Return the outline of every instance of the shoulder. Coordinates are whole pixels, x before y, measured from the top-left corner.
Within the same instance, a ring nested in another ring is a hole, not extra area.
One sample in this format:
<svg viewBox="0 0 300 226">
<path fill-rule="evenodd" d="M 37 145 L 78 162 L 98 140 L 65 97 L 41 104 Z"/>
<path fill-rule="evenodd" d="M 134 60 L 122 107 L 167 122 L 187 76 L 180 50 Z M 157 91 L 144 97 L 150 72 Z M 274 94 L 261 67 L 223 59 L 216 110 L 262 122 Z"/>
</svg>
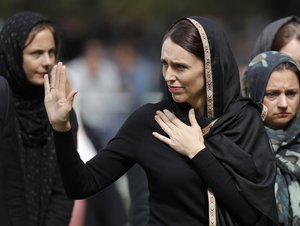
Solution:
<svg viewBox="0 0 300 226">
<path fill-rule="evenodd" d="M 166 108 L 167 106 L 162 100 L 161 102 L 155 103 L 149 103 L 145 104 L 138 108 L 129 116 L 125 122 L 122 127 L 127 129 L 132 128 L 143 130 L 146 127 L 152 127 L 154 122 L 155 122 L 154 117 L 157 110 L 162 110 Z"/>
<path fill-rule="evenodd" d="M 7 81 L 4 77 L 0 76 L 0 90 L 1 94 L 2 94 L 7 95 L 9 91 L 9 86 Z M 2 95 L 0 96 L 4 97 Z"/>
<path fill-rule="evenodd" d="M 2 109 L 8 105 L 11 100 L 11 95 L 9 85 L 7 81 L 4 77 L 0 76 L 0 92 L 1 102 L 0 100 L 1 112 L 2 110 Z"/>
<path fill-rule="evenodd" d="M 156 111 L 158 110 L 162 110 L 166 108 L 168 106 L 163 102 L 165 101 L 161 101 L 157 103 L 148 103 L 143 105 L 135 110 L 130 116 L 131 117 L 136 118 L 145 119 L 150 116 L 150 117 L 154 116 Z"/>
<path fill-rule="evenodd" d="M 242 99 L 234 102 L 235 103 L 230 104 L 226 112 L 217 120 L 216 125 L 224 130 L 228 130 L 236 129 L 241 132 L 246 130 L 247 131 L 255 130 L 263 128 L 263 123 L 259 110 L 255 104 L 249 100 L 247 99 Z"/>
<path fill-rule="evenodd" d="M 1 99 L 0 104 L 0 121 L 7 123 L 8 119 L 9 119 L 14 116 L 13 107 L 13 103 L 12 96 L 9 85 L 7 81 L 4 77 L 0 76 L 0 95 Z"/>
<path fill-rule="evenodd" d="M 261 111 L 261 107 L 254 103 L 251 99 L 247 98 L 242 98 L 237 101 L 231 104 L 229 108 L 229 113 L 230 111 L 233 112 L 238 116 L 245 118 L 245 117 L 249 118 L 258 117 L 261 119 L 260 113 Z"/>
</svg>

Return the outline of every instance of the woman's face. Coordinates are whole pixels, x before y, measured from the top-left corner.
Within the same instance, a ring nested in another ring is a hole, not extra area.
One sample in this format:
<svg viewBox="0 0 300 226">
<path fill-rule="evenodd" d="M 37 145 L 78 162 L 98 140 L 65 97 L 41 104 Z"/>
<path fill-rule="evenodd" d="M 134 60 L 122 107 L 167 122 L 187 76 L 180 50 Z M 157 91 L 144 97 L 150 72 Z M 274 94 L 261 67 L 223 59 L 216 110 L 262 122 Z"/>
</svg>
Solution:
<svg viewBox="0 0 300 226">
<path fill-rule="evenodd" d="M 284 46 L 280 49 L 280 52 L 284 53 L 288 55 L 292 58 L 297 62 L 300 64 L 300 40 L 294 39 L 293 39 L 290 41 Z"/>
<path fill-rule="evenodd" d="M 49 72 L 50 69 L 54 66 L 55 62 L 55 41 L 52 32 L 46 28 L 37 33 L 33 40 L 30 35 L 30 33 L 25 44 L 26 48 L 23 51 L 23 68 L 25 72 L 27 78 L 32 84 L 39 85 L 43 85 L 44 79 L 44 75 Z M 28 46 L 28 41 L 30 43 Z"/>
<path fill-rule="evenodd" d="M 268 108 L 268 112 L 265 120 L 265 124 L 269 127 L 274 129 L 278 129 L 283 128 L 296 116 L 299 106 L 299 82 L 297 76 L 293 71 L 289 70 L 281 70 L 279 71 L 273 71 L 269 79 L 265 92 L 263 103 Z"/>
<path fill-rule="evenodd" d="M 204 112 L 206 96 L 205 91 L 204 65 L 202 61 L 198 59 L 195 55 L 187 51 L 180 46 L 176 44 L 168 37 L 163 43 L 161 51 L 162 73 L 170 91 L 172 95 L 173 101 L 180 103 L 186 102 L 198 110 L 203 114 Z"/>
</svg>

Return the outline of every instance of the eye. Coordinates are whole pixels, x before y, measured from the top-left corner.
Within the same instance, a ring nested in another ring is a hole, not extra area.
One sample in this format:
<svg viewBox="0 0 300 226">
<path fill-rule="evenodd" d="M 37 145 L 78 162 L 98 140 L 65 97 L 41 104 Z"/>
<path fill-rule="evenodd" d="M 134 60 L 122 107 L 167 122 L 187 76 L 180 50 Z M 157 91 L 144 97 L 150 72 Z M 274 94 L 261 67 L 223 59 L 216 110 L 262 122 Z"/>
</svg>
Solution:
<svg viewBox="0 0 300 226">
<path fill-rule="evenodd" d="M 34 58 L 38 58 L 41 54 L 42 56 L 42 51 L 35 51 L 31 53 L 31 57 L 32 55 Z"/>
<path fill-rule="evenodd" d="M 176 64 L 174 65 L 176 70 L 181 71 L 183 71 L 188 68 L 184 65 L 182 64 Z"/>
<path fill-rule="evenodd" d="M 292 98 L 296 96 L 298 93 L 298 91 L 296 90 L 289 90 L 286 92 L 286 96 L 289 98 Z"/>
<path fill-rule="evenodd" d="M 164 69 L 168 67 L 168 65 L 166 61 L 162 60 L 161 63 L 162 69 Z"/>
<path fill-rule="evenodd" d="M 271 91 L 269 91 L 265 93 L 265 97 L 266 97 L 271 100 L 273 100 L 279 96 L 279 93 L 277 92 Z"/>
<path fill-rule="evenodd" d="M 49 52 L 49 56 L 54 57 L 56 52 L 56 50 L 55 49 L 51 49 Z"/>
</svg>

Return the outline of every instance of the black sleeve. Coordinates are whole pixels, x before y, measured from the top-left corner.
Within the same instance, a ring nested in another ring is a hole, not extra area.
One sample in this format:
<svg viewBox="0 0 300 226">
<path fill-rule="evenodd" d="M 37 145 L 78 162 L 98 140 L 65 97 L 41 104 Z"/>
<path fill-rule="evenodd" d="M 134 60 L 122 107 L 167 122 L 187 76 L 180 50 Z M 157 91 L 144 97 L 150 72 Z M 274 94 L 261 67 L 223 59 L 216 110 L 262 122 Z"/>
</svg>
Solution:
<svg viewBox="0 0 300 226">
<path fill-rule="evenodd" d="M 192 159 L 193 165 L 197 171 L 205 181 L 208 186 L 213 192 L 216 198 L 217 202 L 223 206 L 237 219 L 244 225 L 254 226 L 258 220 L 260 216 L 259 212 L 250 204 L 247 201 L 242 195 L 238 189 L 232 177 L 228 172 L 222 165 L 211 153 L 207 148 L 206 148 L 201 151 Z"/>
<path fill-rule="evenodd" d="M 8 208 L 9 217 L 11 222 L 13 226 L 19 226 L 26 225 L 27 219 L 27 213 L 25 204 L 24 185 L 23 175 L 22 173 L 20 159 L 18 155 L 18 148 L 17 137 L 15 127 L 15 113 L 14 111 L 12 97 L 7 83 L 5 81 L 0 88 L 1 90 L 6 92 L 1 93 L 1 111 L 0 120 L 2 125 L 0 137 L 1 141 L 1 160 L 3 164 L 3 178 L 2 178 L 4 185 L 4 192 Z"/>
<path fill-rule="evenodd" d="M 81 160 L 76 148 L 76 145 L 74 139 L 73 133 L 71 130 L 67 132 L 61 132 L 53 131 L 54 139 L 58 162 L 67 195 L 73 199 L 84 199 L 98 192 L 114 182 L 128 171 L 132 167 L 133 163 L 125 153 L 120 153 L 123 148 L 116 145 L 114 146 L 114 150 L 110 150 L 106 148 L 98 152 L 97 155 L 87 162 L 85 163 Z"/>
</svg>

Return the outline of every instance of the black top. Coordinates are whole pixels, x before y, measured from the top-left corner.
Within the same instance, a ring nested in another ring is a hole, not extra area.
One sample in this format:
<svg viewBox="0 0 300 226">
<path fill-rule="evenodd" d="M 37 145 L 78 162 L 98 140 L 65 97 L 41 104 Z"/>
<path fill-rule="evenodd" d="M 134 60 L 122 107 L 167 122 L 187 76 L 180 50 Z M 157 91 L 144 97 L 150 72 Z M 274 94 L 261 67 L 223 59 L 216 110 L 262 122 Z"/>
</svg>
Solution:
<svg viewBox="0 0 300 226">
<path fill-rule="evenodd" d="M 206 18 L 198 17 L 181 18 L 189 22 L 198 30 L 203 45 L 204 53 L 206 92 L 206 109 L 205 116 L 196 111 L 196 118 L 202 129 L 207 131 L 204 138 L 206 148 L 196 155 L 192 160 L 179 154 L 167 145 L 152 136 L 153 131 L 166 135 L 154 119 L 156 110 L 170 109 L 183 123 L 189 124 L 188 112 L 191 107 L 188 103 L 176 103 L 169 94 L 162 102 L 155 104 L 148 104 L 135 111 L 126 121 L 117 134 L 99 154 L 85 164 L 79 158 L 71 133 L 54 133 L 55 144 L 61 171 L 67 192 L 71 198 L 84 198 L 97 192 L 115 181 L 136 163 L 140 164 L 147 174 L 150 196 L 149 200 L 150 214 L 148 225 L 208 225 L 208 209 L 207 188 L 211 190 L 216 198 L 217 218 L 217 225 L 235 226 L 258 225 L 268 226 L 277 221 L 274 187 L 276 168 L 273 154 L 270 148 L 268 138 L 259 114 L 256 107 L 250 99 L 242 97 L 240 91 L 240 80 L 238 68 L 225 34 L 218 25 Z"/>
<path fill-rule="evenodd" d="M 148 177 L 150 196 L 150 216 L 148 225 L 190 225 L 208 225 L 208 211 L 207 186 L 213 190 L 218 202 L 228 210 L 241 223 L 237 225 L 254 225 L 260 216 L 257 210 L 245 200 L 235 185 L 234 179 L 211 152 L 213 144 L 205 143 L 208 147 L 200 152 L 191 160 L 177 153 L 168 146 L 154 138 L 151 132 L 156 131 L 163 133 L 154 119 L 155 111 L 168 108 L 167 101 L 156 104 L 149 104 L 142 107 L 130 116 L 118 133 L 96 157 L 84 164 L 77 153 L 71 133 L 64 133 L 54 132 L 55 143 L 60 167 L 67 192 L 69 196 L 75 199 L 85 198 L 101 190 L 120 177 L 136 162 L 143 167 Z M 258 113 L 254 108 L 247 106 L 237 117 L 237 123 L 246 122 L 250 125 Z M 257 147 L 268 144 L 264 136 L 256 136 Z M 223 146 L 225 152 L 230 150 Z M 249 133 L 253 129 L 249 125 Z M 261 131 L 265 131 L 262 126 Z"/>
</svg>

